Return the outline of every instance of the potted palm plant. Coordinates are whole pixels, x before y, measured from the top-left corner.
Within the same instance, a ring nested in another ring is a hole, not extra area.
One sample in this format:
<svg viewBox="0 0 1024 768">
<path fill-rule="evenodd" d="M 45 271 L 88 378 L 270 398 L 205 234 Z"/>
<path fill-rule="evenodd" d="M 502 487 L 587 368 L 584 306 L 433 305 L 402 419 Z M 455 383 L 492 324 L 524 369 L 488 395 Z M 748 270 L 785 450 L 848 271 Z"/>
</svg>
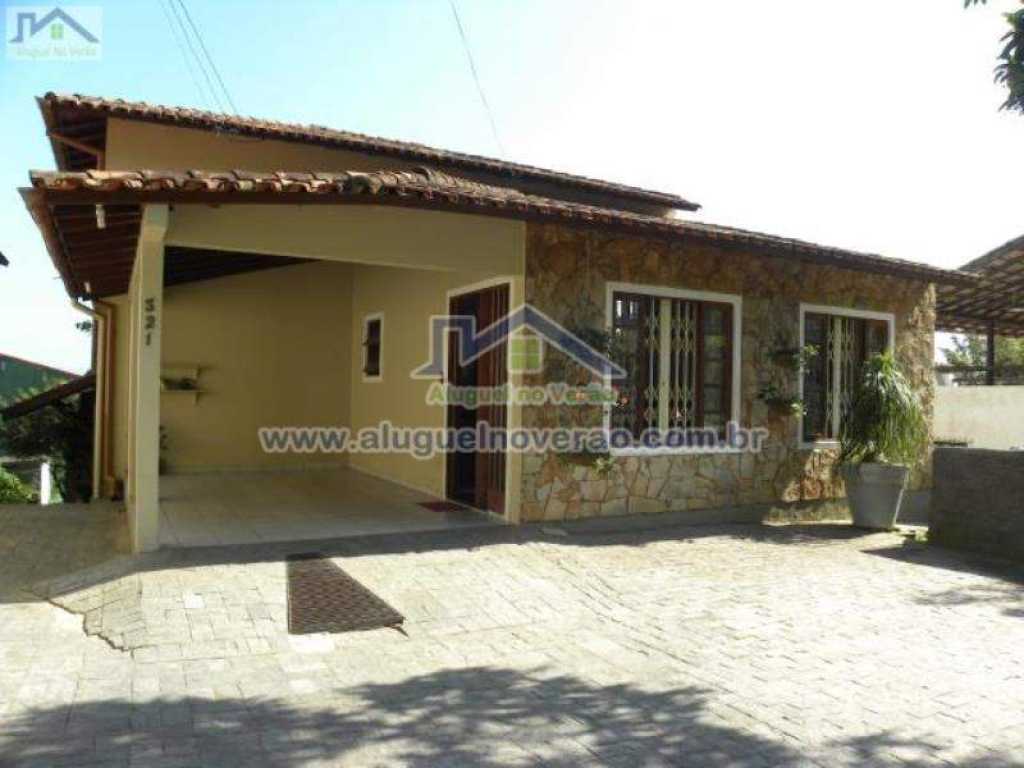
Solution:
<svg viewBox="0 0 1024 768">
<path fill-rule="evenodd" d="M 890 351 L 869 360 L 858 383 L 842 434 L 839 461 L 845 482 L 854 525 L 874 529 L 890 529 L 894 526 L 910 471 L 909 465 L 918 459 L 927 441 L 927 426 L 920 399 L 898 366 Z"/>
</svg>

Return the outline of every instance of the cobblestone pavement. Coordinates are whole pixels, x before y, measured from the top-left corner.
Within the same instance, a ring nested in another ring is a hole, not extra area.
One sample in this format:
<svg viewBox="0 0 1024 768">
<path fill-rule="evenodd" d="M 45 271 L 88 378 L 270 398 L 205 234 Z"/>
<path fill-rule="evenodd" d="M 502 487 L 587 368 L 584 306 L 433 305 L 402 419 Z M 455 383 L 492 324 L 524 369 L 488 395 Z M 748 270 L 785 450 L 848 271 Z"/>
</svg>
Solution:
<svg viewBox="0 0 1024 768">
<path fill-rule="evenodd" d="M 1024 590 L 1005 567 L 906 542 L 895 534 L 863 535 L 842 526 L 680 526 L 614 531 L 566 527 L 564 532 L 507 528 L 335 542 L 319 548 L 406 616 L 405 629 L 337 635 L 287 636 L 284 548 L 267 547 L 163 553 L 136 562 L 134 571 L 119 565 L 49 590 L 50 599 L 0 601 L 0 765 L 289 766 L 744 766 L 799 765 L 841 766 L 1024 765 Z M 92 617 L 92 637 L 83 632 L 83 615 Z"/>
</svg>

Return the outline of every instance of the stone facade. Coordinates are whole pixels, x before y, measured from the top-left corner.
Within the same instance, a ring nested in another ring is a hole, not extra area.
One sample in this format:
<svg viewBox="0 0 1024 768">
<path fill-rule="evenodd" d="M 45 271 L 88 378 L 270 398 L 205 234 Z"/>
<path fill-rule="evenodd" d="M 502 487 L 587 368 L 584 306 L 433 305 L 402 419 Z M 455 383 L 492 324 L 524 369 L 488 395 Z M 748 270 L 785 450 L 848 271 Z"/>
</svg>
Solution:
<svg viewBox="0 0 1024 768">
<path fill-rule="evenodd" d="M 551 225 L 529 225 L 526 262 L 526 300 L 569 328 L 605 328 L 606 283 L 620 282 L 736 294 L 742 296 L 741 426 L 766 428 L 770 435 L 764 450 L 758 453 L 614 457 L 610 471 L 600 471 L 589 461 L 576 462 L 554 453 L 524 457 L 522 481 L 522 520 L 558 520 L 607 515 L 696 510 L 769 504 L 828 501 L 843 496 L 841 482 L 833 476 L 834 451 L 801 449 L 798 438 L 799 418 L 763 402 L 758 395 L 767 383 L 795 396 L 799 386 L 799 372 L 777 364 L 778 349 L 799 344 L 799 304 L 806 303 L 889 312 L 895 314 L 897 357 L 922 396 L 930 419 L 933 395 L 934 290 L 928 283 L 829 267 L 700 244 L 670 243 Z M 597 407 L 543 405 L 523 408 L 523 426 L 599 425 L 603 416 Z M 559 380 L 571 366 L 556 350 L 547 352 L 544 373 L 526 378 L 529 385 Z M 930 483 L 930 461 L 924 457 L 914 472 L 913 486 L 924 487 Z"/>
</svg>

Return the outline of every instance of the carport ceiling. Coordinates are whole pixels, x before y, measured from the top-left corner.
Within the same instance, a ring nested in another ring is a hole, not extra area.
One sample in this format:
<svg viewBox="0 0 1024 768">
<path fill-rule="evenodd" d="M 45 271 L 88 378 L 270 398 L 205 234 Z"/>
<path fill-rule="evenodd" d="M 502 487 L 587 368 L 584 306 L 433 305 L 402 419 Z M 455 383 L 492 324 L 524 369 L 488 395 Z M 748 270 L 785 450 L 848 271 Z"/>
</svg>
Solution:
<svg viewBox="0 0 1024 768">
<path fill-rule="evenodd" d="M 212 279 L 231 275 L 265 270 L 307 263 L 313 260 L 264 254 L 237 252 L 169 246 L 165 249 L 165 260 L 164 283 L 166 287 Z"/>
</svg>

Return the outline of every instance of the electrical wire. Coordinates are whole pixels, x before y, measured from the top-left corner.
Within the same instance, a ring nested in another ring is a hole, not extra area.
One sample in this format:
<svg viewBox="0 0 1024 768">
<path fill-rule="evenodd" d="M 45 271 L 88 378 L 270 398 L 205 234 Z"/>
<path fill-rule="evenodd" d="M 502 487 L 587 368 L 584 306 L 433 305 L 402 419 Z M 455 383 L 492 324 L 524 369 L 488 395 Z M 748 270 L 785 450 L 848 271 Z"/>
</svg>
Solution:
<svg viewBox="0 0 1024 768">
<path fill-rule="evenodd" d="M 218 110 L 222 112 L 226 111 L 214 86 L 211 77 L 204 64 L 197 52 L 190 36 L 174 3 L 174 0 L 168 0 L 168 4 L 181 30 L 187 45 L 206 83 L 214 103 Z"/>
<path fill-rule="evenodd" d="M 483 88 L 478 74 L 465 30 L 462 23 L 454 0 L 449 0 L 449 2 L 468 62 L 470 70 L 478 92 L 479 97 L 486 113 L 494 139 L 501 155 L 505 156 L 505 151 L 499 135 L 496 122 Z"/>
<path fill-rule="evenodd" d="M 211 103 L 205 90 L 204 90 L 183 42 L 178 28 L 168 9 L 170 0 L 161 0 L 160 5 L 162 11 L 166 19 L 176 46 L 181 54 L 190 78 L 198 93 L 200 101 L 205 108 L 210 109 Z"/>
<path fill-rule="evenodd" d="M 177 2 L 183 12 L 188 23 L 192 30 L 221 89 L 225 98 L 233 113 L 238 116 L 238 111 L 221 75 L 206 46 L 202 36 L 194 22 L 183 0 L 177 0 Z"/>
</svg>

